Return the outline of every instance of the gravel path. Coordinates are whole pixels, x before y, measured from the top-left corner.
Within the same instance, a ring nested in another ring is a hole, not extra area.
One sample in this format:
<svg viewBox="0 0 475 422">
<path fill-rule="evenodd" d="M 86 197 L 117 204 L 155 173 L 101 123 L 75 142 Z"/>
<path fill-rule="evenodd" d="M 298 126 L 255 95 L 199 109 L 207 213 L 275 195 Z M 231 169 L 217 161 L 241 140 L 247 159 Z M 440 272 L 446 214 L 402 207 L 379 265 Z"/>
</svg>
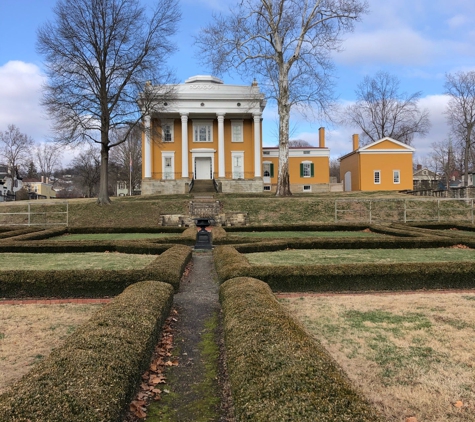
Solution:
<svg viewBox="0 0 475 422">
<path fill-rule="evenodd" d="M 175 349 L 178 353 L 179 365 L 168 370 L 167 376 L 173 397 L 171 404 L 177 421 L 217 421 L 221 422 L 233 420 L 230 414 L 231 410 L 222 356 L 223 348 L 221 347 L 221 362 L 218 379 L 214 379 L 211 386 L 204 381 L 208 357 L 203 354 L 200 345 L 203 339 L 203 334 L 209 331 L 205 325 L 214 319 L 220 319 L 220 306 L 218 296 L 218 283 L 211 251 L 197 250 L 193 254 L 190 270 L 183 278 L 179 290 L 174 299 L 174 306 L 178 313 L 176 322 L 173 327 Z M 210 394 L 216 403 L 210 413 Z M 222 337 L 218 328 L 216 333 L 219 343 Z"/>
</svg>

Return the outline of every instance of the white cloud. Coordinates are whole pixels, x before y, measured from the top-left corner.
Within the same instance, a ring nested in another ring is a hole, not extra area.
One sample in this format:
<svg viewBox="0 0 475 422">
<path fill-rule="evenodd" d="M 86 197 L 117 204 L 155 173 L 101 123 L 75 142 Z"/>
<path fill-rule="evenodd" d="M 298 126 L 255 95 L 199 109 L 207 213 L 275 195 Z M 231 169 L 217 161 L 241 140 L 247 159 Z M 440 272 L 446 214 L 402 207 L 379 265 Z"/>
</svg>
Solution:
<svg viewBox="0 0 475 422">
<path fill-rule="evenodd" d="M 335 61 L 346 65 L 363 64 L 371 65 L 375 63 L 384 64 L 413 65 L 421 65 L 429 63 L 432 59 L 437 49 L 433 42 L 425 39 L 417 32 L 409 28 L 400 28 L 398 29 L 382 29 L 371 32 L 367 32 L 354 34 L 344 42 L 342 52 L 335 55 Z"/>
<path fill-rule="evenodd" d="M 40 70 L 36 65 L 19 61 L 10 61 L 0 67 L 0 87 L 2 87 L 0 93 L 0 131 L 6 130 L 9 124 L 13 124 L 19 128 L 21 132 L 26 134 L 31 137 L 36 141 L 42 141 L 48 136 L 49 130 L 49 123 L 40 105 L 41 89 L 45 79 Z"/>
<path fill-rule="evenodd" d="M 447 22 L 448 26 L 452 29 L 455 29 L 465 25 L 469 23 L 471 21 L 470 20 L 467 16 L 462 14 L 458 14 L 450 18 Z"/>
</svg>

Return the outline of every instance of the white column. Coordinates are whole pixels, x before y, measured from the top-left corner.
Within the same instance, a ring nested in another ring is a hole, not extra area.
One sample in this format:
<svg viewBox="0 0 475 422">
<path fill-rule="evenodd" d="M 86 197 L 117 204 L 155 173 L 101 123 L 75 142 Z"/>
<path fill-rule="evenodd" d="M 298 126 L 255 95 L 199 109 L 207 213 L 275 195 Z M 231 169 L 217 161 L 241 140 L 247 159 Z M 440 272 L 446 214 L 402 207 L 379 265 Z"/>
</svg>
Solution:
<svg viewBox="0 0 475 422">
<path fill-rule="evenodd" d="M 218 168 L 218 178 L 225 178 L 225 157 L 224 134 L 224 113 L 220 113 L 222 114 L 217 114 L 218 124 L 218 163 L 219 161 Z"/>
<path fill-rule="evenodd" d="M 262 152 L 261 145 L 261 128 L 260 124 L 261 120 L 261 113 L 257 113 L 259 114 L 254 114 L 254 169 L 255 177 L 262 177 L 261 164 L 261 157 Z"/>
<path fill-rule="evenodd" d="M 152 158 L 151 135 L 151 120 L 150 115 L 144 115 L 145 134 L 144 163 L 144 178 L 152 178 Z"/>
<path fill-rule="evenodd" d="M 189 173 L 188 150 L 188 113 L 181 113 L 182 131 L 182 178 L 189 178 Z"/>
</svg>

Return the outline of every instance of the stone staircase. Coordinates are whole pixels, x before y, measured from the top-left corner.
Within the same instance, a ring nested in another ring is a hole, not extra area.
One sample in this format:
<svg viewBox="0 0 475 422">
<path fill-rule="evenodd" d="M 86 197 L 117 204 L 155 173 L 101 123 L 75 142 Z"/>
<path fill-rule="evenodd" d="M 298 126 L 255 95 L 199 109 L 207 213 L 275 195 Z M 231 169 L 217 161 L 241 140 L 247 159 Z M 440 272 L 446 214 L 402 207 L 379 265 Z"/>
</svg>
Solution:
<svg viewBox="0 0 475 422">
<path fill-rule="evenodd" d="M 209 196 L 213 197 L 216 192 L 215 189 L 214 185 L 213 180 L 194 180 L 193 188 L 192 189 L 190 193 L 195 197 L 200 196 Z"/>
</svg>

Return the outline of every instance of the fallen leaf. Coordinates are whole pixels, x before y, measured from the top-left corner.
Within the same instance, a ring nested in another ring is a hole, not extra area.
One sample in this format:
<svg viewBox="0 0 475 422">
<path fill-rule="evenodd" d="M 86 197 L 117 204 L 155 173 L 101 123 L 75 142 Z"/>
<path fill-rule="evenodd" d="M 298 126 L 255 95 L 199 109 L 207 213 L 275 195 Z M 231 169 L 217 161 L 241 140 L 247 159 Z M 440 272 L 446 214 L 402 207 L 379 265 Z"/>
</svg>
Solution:
<svg viewBox="0 0 475 422">
<path fill-rule="evenodd" d="M 405 420 L 405 422 L 418 422 L 416 417 L 407 417 Z"/>
<path fill-rule="evenodd" d="M 462 401 L 458 401 L 453 404 L 455 406 L 453 407 L 459 408 L 463 407 L 463 403 Z"/>
</svg>

